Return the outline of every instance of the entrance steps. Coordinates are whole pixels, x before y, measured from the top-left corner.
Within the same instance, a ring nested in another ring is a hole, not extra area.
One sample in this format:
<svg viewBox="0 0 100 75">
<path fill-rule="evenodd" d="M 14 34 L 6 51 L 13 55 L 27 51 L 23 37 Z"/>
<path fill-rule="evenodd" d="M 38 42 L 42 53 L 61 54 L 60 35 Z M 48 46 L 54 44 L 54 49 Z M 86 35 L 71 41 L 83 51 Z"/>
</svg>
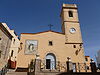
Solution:
<svg viewBox="0 0 100 75">
<path fill-rule="evenodd" d="M 27 72 L 15 72 L 15 70 L 11 70 L 11 69 L 5 74 L 8 75 L 27 75 Z"/>
</svg>

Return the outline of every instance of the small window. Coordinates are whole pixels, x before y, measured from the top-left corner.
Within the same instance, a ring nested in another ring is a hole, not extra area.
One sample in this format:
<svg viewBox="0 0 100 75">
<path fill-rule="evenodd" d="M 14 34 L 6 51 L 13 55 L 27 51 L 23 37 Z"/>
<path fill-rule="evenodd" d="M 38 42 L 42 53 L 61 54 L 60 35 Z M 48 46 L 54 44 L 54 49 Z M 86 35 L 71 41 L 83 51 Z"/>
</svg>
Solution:
<svg viewBox="0 0 100 75">
<path fill-rule="evenodd" d="M 1 41 L 1 37 L 0 39 Z"/>
<path fill-rule="evenodd" d="M 76 48 L 76 45 L 73 45 L 73 48 Z"/>
<path fill-rule="evenodd" d="M 86 61 L 88 61 L 88 58 L 85 58 Z"/>
<path fill-rule="evenodd" d="M 49 46 L 52 46 L 53 45 L 52 41 L 49 41 Z"/>
<path fill-rule="evenodd" d="M 71 11 L 67 12 L 69 13 L 69 17 L 73 17 L 73 12 Z"/>
<path fill-rule="evenodd" d="M 13 56 L 13 51 L 12 49 L 11 56 L 12 58 Z"/>
</svg>

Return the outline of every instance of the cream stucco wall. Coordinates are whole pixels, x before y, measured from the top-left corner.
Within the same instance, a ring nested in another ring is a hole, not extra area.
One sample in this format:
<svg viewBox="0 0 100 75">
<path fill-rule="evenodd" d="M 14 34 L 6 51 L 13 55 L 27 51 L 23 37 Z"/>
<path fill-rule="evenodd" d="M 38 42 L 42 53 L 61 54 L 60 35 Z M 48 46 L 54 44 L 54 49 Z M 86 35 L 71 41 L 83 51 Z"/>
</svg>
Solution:
<svg viewBox="0 0 100 75">
<path fill-rule="evenodd" d="M 84 58 L 88 60 L 85 60 L 87 67 L 88 66 L 87 72 L 91 72 L 91 67 L 90 66 L 91 60 L 90 56 L 84 56 L 86 57 Z"/>
<path fill-rule="evenodd" d="M 11 34 L 9 33 L 8 29 L 5 28 L 1 22 L 0 24 L 0 70 L 6 65 L 7 65 L 9 54 L 11 44 L 12 38 Z"/>
<path fill-rule="evenodd" d="M 19 40 L 17 35 L 14 30 L 12 30 L 8 27 L 6 23 L 2 23 L 3 25 L 9 32 L 13 37 L 11 42 L 9 54 L 8 60 L 10 57 L 12 61 L 17 61 L 17 57 L 18 51 L 20 47 L 20 40 Z M 13 56 L 11 58 L 11 53 L 13 49 Z"/>
<path fill-rule="evenodd" d="M 47 31 L 49 32 L 45 32 L 40 34 L 21 34 L 21 40 L 19 40 L 23 43 L 22 48 L 23 49 L 19 52 L 18 56 L 17 67 L 24 67 L 24 68 L 28 67 L 28 63 L 29 64 L 32 58 L 33 60 L 35 56 L 33 55 L 25 55 L 24 50 L 25 52 L 25 41 L 28 40 L 38 40 L 38 52 L 40 55 L 40 57 L 42 60 L 45 59 L 46 55 L 49 53 L 53 53 L 56 57 L 56 61 L 65 62 L 67 61 L 67 57 L 71 57 L 71 60 L 74 62 L 82 62 L 83 64 L 84 60 L 84 53 L 83 49 L 82 49 L 77 56 L 75 53 L 75 52 L 78 48 L 79 50 L 79 46 L 77 43 L 76 48 L 73 48 L 73 44 L 65 44 L 65 35 L 63 34 L 56 33 L 51 31 Z M 48 43 L 49 41 L 53 41 L 53 46 L 49 46 Z"/>
<path fill-rule="evenodd" d="M 62 11 L 61 11 L 62 25 L 62 30 L 64 34 L 65 32 L 66 38 L 66 43 L 82 43 L 82 39 L 81 34 L 79 21 L 78 16 L 77 6 L 74 4 L 63 4 Z M 70 30 L 72 28 L 73 28 L 77 31 L 75 33 L 71 33 Z M 69 17 L 69 11 L 71 11 L 73 15 L 73 17 Z"/>
</svg>

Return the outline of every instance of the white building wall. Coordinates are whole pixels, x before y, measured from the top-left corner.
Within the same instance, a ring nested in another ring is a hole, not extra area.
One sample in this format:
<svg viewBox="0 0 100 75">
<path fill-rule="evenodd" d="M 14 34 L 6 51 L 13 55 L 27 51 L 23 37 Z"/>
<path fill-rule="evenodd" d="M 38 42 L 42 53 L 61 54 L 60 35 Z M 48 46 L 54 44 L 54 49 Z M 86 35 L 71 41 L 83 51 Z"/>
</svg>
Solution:
<svg viewBox="0 0 100 75">
<path fill-rule="evenodd" d="M 13 37 L 12 39 L 10 49 L 9 56 L 8 60 L 10 58 L 10 56 L 12 61 L 17 61 L 17 56 L 20 45 L 20 42 L 17 35 L 16 34 L 14 30 L 10 30 L 10 29 L 7 25 L 6 23 L 2 23 L 4 26 L 10 33 Z M 11 57 L 11 55 L 12 49 L 13 51 L 13 56 Z"/>
<path fill-rule="evenodd" d="M 7 62 L 8 60 L 9 54 L 11 43 L 12 37 L 8 36 L 7 32 L 5 30 L 1 29 L 0 30 L 0 39 L 1 37 L 0 42 L 0 53 L 1 51 L 0 56 L 0 71 L 6 64 L 7 66 Z"/>
<path fill-rule="evenodd" d="M 20 47 L 20 42 L 18 38 L 19 37 L 14 34 L 14 30 L 11 30 L 11 33 L 13 37 L 12 40 L 10 49 L 9 56 L 10 58 L 11 54 L 11 53 L 13 49 L 13 56 L 11 58 L 12 61 L 17 61 L 17 57 L 18 51 Z"/>
</svg>

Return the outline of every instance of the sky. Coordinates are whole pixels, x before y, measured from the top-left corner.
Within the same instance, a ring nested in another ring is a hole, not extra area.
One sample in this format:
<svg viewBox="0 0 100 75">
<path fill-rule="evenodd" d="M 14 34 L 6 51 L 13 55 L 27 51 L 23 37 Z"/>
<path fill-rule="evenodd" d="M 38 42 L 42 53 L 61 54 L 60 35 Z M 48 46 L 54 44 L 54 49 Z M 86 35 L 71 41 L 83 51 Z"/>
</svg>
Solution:
<svg viewBox="0 0 100 75">
<path fill-rule="evenodd" d="M 51 24 L 53 25 L 52 30 L 54 31 L 61 32 L 61 21 L 60 16 L 61 8 L 63 3 L 70 4 L 77 4 L 78 6 L 78 11 L 80 23 L 82 35 L 84 45 L 85 55 L 87 55 L 94 59 L 97 52 L 100 48 L 100 15 L 100 0 L 0 0 L 0 22 L 5 22 L 11 28 L 9 29 L 14 29 L 16 33 L 20 36 L 20 33 L 32 33 L 45 31 L 49 30 L 49 29 L 48 25 Z"/>
</svg>

